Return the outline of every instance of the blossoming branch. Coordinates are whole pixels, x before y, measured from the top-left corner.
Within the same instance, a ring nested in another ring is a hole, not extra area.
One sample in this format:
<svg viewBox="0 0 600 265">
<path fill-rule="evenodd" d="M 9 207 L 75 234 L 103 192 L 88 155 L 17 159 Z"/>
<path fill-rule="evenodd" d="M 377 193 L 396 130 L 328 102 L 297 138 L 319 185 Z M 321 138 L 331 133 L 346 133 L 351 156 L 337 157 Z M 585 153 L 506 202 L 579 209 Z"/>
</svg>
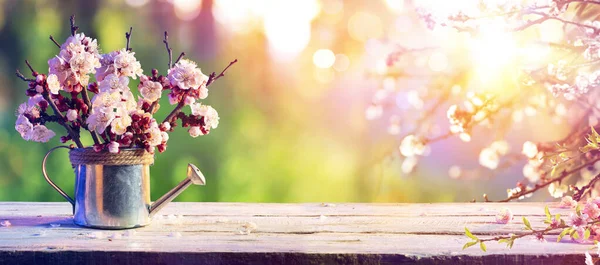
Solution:
<svg viewBox="0 0 600 265">
<path fill-rule="evenodd" d="M 219 117 L 216 109 L 198 102 L 208 97 L 208 87 L 215 81 L 224 76 L 229 67 L 238 61 L 233 61 L 218 74 L 214 72 L 206 76 L 195 62 L 184 58 L 184 52 L 172 63 L 172 50 L 169 46 L 167 31 L 164 35 L 164 42 L 169 58 L 167 74 L 162 76 L 157 69 L 152 69 L 151 75 L 145 75 L 141 65 L 130 47 L 132 28 L 126 34 L 126 48 L 101 55 L 96 40 L 77 32 L 78 28 L 72 15 L 71 20 L 71 36 L 61 45 L 51 35 L 50 38 L 59 49 L 59 53 L 48 61 L 48 74 L 39 73 L 26 61 L 33 78 L 27 78 L 18 69 L 16 75 L 28 84 L 27 95 L 30 99 L 19 106 L 15 128 L 26 141 L 46 142 L 57 134 L 44 125 L 49 122 L 56 122 L 65 128 L 67 135 L 59 137 L 62 143 L 73 141 L 79 149 L 84 147 L 80 138 L 82 129 L 89 132 L 94 142 L 92 147 L 98 152 L 105 150 L 115 154 L 122 148 L 142 148 L 153 154 L 156 148 L 160 153 L 166 149 L 170 134 L 181 119 L 181 126 L 188 128 L 189 136 L 196 137 L 207 134 L 219 125 Z M 164 93 L 168 93 L 168 102 L 176 107 L 160 122 L 153 116 L 160 107 L 159 101 Z M 140 94 L 136 99 L 129 87 L 130 80 L 139 78 L 138 89 Z M 190 107 L 190 114 L 186 114 L 182 111 L 186 105 Z"/>
<path fill-rule="evenodd" d="M 496 82 L 472 82 L 471 77 L 480 67 L 498 62 L 486 60 L 481 65 L 450 56 L 461 56 L 465 54 L 437 47 L 408 48 L 396 45 L 386 59 L 385 71 L 378 73 L 382 78 L 381 87 L 373 96 L 372 103 L 366 110 L 366 119 L 373 120 L 389 115 L 388 132 L 397 142 L 372 162 L 377 163 L 398 149 L 402 163 L 402 170 L 406 173 L 413 171 L 421 158 L 431 153 L 431 144 L 456 136 L 463 142 L 469 142 L 474 137 L 486 137 L 477 133 L 477 129 L 487 129 L 494 134 L 477 157 L 480 167 L 471 169 L 454 165 L 447 171 L 452 178 L 475 178 L 482 175 L 495 175 L 522 162 L 523 178 L 512 188 L 507 189 L 507 196 L 496 201 L 504 202 L 526 198 L 541 190 L 547 190 L 554 198 L 561 198 L 570 192 L 577 201 L 600 195 L 595 186 L 600 178 L 600 137 L 596 132 L 600 127 L 600 68 L 600 22 L 595 14 L 600 13 L 600 1 L 592 0 L 579 1 L 571 0 L 474 2 L 453 2 L 437 9 L 436 1 L 418 1 L 414 3 L 416 11 L 426 27 L 432 29 L 438 27 L 447 29 L 473 41 L 475 52 L 491 40 L 506 45 L 486 44 L 496 48 L 485 52 L 508 54 L 511 43 L 505 43 L 506 38 L 514 40 L 512 49 L 515 56 L 501 80 L 504 87 L 493 88 Z M 531 139 L 512 147 L 506 139 L 513 126 L 534 115 L 548 115 L 556 125 L 572 128 L 563 138 L 547 142 Z M 446 53 L 448 66 L 445 71 L 415 67 L 413 58 Z M 542 38 L 541 25 L 550 21 L 559 24 L 562 41 L 547 41 Z M 411 81 L 426 75 L 425 89 L 405 91 L 394 88 L 393 84 L 404 79 Z M 437 117 L 446 115 L 448 125 L 436 126 Z M 496 60 L 504 59 L 490 54 L 476 53 L 474 60 L 490 56 Z M 544 57 L 526 57 L 531 53 L 548 50 Z M 400 109 L 394 109 L 398 98 L 407 99 Z M 492 201 L 484 194 L 483 201 Z"/>
</svg>

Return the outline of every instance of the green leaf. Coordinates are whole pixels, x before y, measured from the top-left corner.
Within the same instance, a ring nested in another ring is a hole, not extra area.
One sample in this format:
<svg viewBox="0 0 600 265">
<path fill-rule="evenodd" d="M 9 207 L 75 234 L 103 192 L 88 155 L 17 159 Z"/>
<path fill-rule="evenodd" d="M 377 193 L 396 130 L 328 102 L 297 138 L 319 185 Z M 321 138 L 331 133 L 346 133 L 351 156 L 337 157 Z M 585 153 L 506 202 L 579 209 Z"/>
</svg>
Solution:
<svg viewBox="0 0 600 265">
<path fill-rule="evenodd" d="M 465 235 L 470 238 L 474 240 L 478 241 L 479 239 L 471 233 L 467 227 L 465 227 Z"/>
<path fill-rule="evenodd" d="M 573 230 L 573 231 L 570 235 L 572 238 L 576 240 L 580 238 L 579 235 L 576 230 Z"/>
<path fill-rule="evenodd" d="M 478 241 L 474 241 L 472 242 L 468 242 L 464 245 L 462 249 L 463 249 L 463 250 L 472 246 L 478 243 Z"/>
<path fill-rule="evenodd" d="M 560 220 L 561 216 L 560 214 L 556 214 L 555 216 L 555 220 L 558 221 Z"/>
<path fill-rule="evenodd" d="M 569 232 L 570 228 L 565 228 L 559 235 L 557 239 L 557 242 L 560 242 L 563 237 Z"/>
<path fill-rule="evenodd" d="M 586 229 L 584 233 L 584 240 L 587 240 L 590 236 L 590 230 L 588 229 Z"/>
<path fill-rule="evenodd" d="M 511 240 L 504 238 L 502 239 L 500 239 L 496 242 L 501 243 L 507 243 Z"/>
<path fill-rule="evenodd" d="M 578 204 L 576 208 L 576 212 L 578 216 L 581 216 L 581 206 Z"/>
<path fill-rule="evenodd" d="M 547 219 L 547 220 L 551 220 L 551 214 L 549 210 L 549 208 L 546 204 L 545 208 L 545 212 Z"/>
<path fill-rule="evenodd" d="M 486 252 L 487 250 L 487 248 L 483 241 L 480 241 L 480 247 L 482 251 Z"/>
<path fill-rule="evenodd" d="M 529 221 L 526 217 L 523 217 L 523 223 L 524 223 L 526 228 L 529 230 L 533 230 Z"/>
</svg>

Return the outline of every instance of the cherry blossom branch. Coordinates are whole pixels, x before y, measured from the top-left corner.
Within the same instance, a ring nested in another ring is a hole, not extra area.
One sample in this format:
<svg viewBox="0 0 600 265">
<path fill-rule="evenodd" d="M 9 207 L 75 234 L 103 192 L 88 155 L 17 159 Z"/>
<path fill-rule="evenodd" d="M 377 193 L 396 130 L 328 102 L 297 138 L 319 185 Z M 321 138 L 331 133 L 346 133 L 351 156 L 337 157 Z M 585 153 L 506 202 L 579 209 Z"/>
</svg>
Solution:
<svg viewBox="0 0 600 265">
<path fill-rule="evenodd" d="M 541 189 L 546 187 L 555 182 L 559 182 L 570 176 L 575 173 L 584 168 L 594 164 L 595 162 L 600 161 L 600 158 L 596 158 L 585 163 L 577 167 L 571 169 L 567 171 L 563 171 L 559 176 L 549 180 L 542 184 L 536 184 L 534 188 L 530 189 L 525 189 L 520 192 L 514 194 L 505 199 L 496 201 L 488 201 L 491 202 L 508 202 L 521 197 L 525 195 L 533 193 Z"/>
<path fill-rule="evenodd" d="M 35 71 L 31 65 L 28 60 L 25 60 L 25 62 L 28 67 L 34 76 L 35 76 L 37 72 Z"/>
<path fill-rule="evenodd" d="M 132 27 L 130 27 L 129 32 L 125 32 L 126 42 L 126 51 L 130 51 L 133 49 L 131 48 L 130 47 L 130 42 L 132 31 Z"/>
<path fill-rule="evenodd" d="M 20 69 L 16 69 L 16 73 L 15 73 L 17 77 L 18 77 L 22 80 L 28 82 L 32 82 L 36 80 L 34 79 L 27 78 L 18 70 Z"/>
<path fill-rule="evenodd" d="M 575 201 L 579 201 L 581 199 L 589 192 L 593 189 L 596 182 L 600 180 L 600 174 L 597 174 L 589 183 L 584 186 L 580 188 L 574 187 L 575 192 L 573 196 L 572 196 Z"/>
<path fill-rule="evenodd" d="M 56 41 L 52 35 L 50 35 L 49 38 L 60 50 L 61 46 L 57 41 Z"/>
<path fill-rule="evenodd" d="M 174 64 L 176 64 L 187 54 L 184 52 L 182 52 L 176 60 Z"/>
<path fill-rule="evenodd" d="M 79 27 L 75 25 L 75 15 L 73 15 L 70 17 L 70 21 L 71 31 L 72 36 L 75 36 Z"/>
<path fill-rule="evenodd" d="M 87 89 L 87 87 L 83 87 L 82 92 L 82 98 L 85 104 L 87 105 L 88 109 L 88 114 L 90 110 L 91 112 L 92 106 L 89 97 Z M 92 138 L 94 142 L 94 144 L 100 144 L 100 142 L 97 133 L 86 128 L 90 133 Z M 81 123 L 84 124 L 85 124 L 85 120 Z M 86 120 L 87 118 L 87 114 L 85 118 Z M 82 112 L 82 117 L 84 116 Z"/>
<path fill-rule="evenodd" d="M 215 76 L 215 72 L 212 72 L 209 76 L 206 86 L 208 86 L 214 82 L 215 81 L 224 76 L 225 76 L 225 72 L 234 64 L 237 63 L 238 60 L 236 58 L 233 62 L 232 60 L 227 67 L 225 67 L 219 75 Z"/>
<path fill-rule="evenodd" d="M 54 102 L 50 97 L 48 92 L 44 91 L 42 94 L 43 97 L 48 103 L 53 110 L 55 114 L 59 117 L 58 123 L 63 126 L 67 130 L 69 135 L 78 147 L 78 148 L 82 148 L 84 147 L 79 138 L 79 135 L 73 131 L 73 130 L 65 121 L 67 120 L 65 116 L 60 112 L 58 108 Z"/>
<path fill-rule="evenodd" d="M 164 38 L 163 43 L 164 43 L 168 53 L 169 58 L 168 65 L 168 69 L 171 69 L 172 67 L 172 50 L 169 46 L 168 39 L 168 33 L 166 30 L 164 33 Z"/>
<path fill-rule="evenodd" d="M 163 123 L 167 122 L 171 122 L 172 119 L 176 117 L 181 110 L 185 105 L 184 101 L 189 91 L 188 89 L 183 95 L 181 100 L 177 105 L 167 116 L 163 121 Z M 212 72 L 209 76 L 209 78 L 206 84 L 207 87 L 217 80 L 221 77 L 225 76 L 225 72 L 234 64 L 237 63 L 237 59 L 233 60 L 235 61 L 230 62 L 228 66 L 223 69 L 219 75 L 218 74 L 217 76 L 215 72 Z"/>
</svg>

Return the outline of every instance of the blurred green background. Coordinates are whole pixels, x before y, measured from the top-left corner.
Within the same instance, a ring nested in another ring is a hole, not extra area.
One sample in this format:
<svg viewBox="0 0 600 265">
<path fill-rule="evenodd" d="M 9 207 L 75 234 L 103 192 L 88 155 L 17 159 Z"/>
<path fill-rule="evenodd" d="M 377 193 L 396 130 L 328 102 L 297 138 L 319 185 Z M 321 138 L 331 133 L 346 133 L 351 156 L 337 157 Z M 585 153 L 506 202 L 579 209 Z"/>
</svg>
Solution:
<svg viewBox="0 0 600 265">
<path fill-rule="evenodd" d="M 456 158 L 452 146 L 442 150 L 441 159 L 419 165 L 411 176 L 403 174 L 396 154 L 381 160 L 382 153 L 389 148 L 396 150 L 397 140 L 385 135 L 385 125 L 366 122 L 364 112 L 372 93 L 380 81 L 367 78 L 365 69 L 372 66 L 372 54 L 365 52 L 374 39 L 419 37 L 395 25 L 402 8 L 383 1 L 308 0 L 304 1 L 186 0 L 97 0 L 75 1 L 43 0 L 0 0 L 0 201 L 63 201 L 41 176 L 41 158 L 52 147 L 60 144 L 57 137 L 45 144 L 23 141 L 14 129 L 16 107 L 25 100 L 26 85 L 14 76 L 14 68 L 27 69 L 23 61 L 28 58 L 36 69 L 47 72 L 47 60 L 58 52 L 48 38 L 51 33 L 60 43 L 69 35 L 68 18 L 74 13 L 81 32 L 98 40 L 101 50 L 107 52 L 125 47 L 124 32 L 133 26 L 132 48 L 147 74 L 153 67 L 165 74 L 167 57 L 162 41 L 162 32 L 168 30 L 175 57 L 183 50 L 207 73 L 219 71 L 234 59 L 240 60 L 226 75 L 212 86 L 206 102 L 220 112 L 221 124 L 208 135 L 192 139 L 184 129 L 171 134 L 168 151 L 157 155 L 151 170 L 152 199 L 156 199 L 178 183 L 185 175 L 187 162 L 196 164 L 206 175 L 207 187 L 191 187 L 176 199 L 180 201 L 302 202 L 410 202 L 463 201 L 486 192 L 492 196 L 505 196 L 505 190 L 496 187 L 513 185 L 515 179 L 477 180 L 456 180 L 448 178 L 446 158 Z M 69 194 L 73 193 L 74 175 L 65 151 L 59 150 L 49 159 L 49 175 Z M 157 118 L 161 119 L 172 109 L 164 97 Z M 322 49 L 336 53 L 335 64 L 326 55 L 317 56 L 317 51 Z M 465 161 L 476 161 L 478 150 L 471 148 Z M 61 127 L 53 125 L 58 135 L 65 135 Z M 406 16 L 414 25 L 419 25 L 415 17 Z"/>
</svg>

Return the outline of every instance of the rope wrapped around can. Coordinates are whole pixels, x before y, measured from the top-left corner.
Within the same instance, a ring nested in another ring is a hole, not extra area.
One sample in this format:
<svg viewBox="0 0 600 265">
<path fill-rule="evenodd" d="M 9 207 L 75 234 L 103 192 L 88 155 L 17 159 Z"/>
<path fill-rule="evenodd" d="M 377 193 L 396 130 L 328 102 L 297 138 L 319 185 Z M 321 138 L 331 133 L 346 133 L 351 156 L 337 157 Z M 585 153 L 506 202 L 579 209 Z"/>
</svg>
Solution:
<svg viewBox="0 0 600 265">
<path fill-rule="evenodd" d="M 69 151 L 69 157 L 73 166 L 82 165 L 149 165 L 154 163 L 154 155 L 149 153 L 144 149 L 139 148 L 121 149 L 119 153 L 111 153 L 104 150 L 100 152 L 93 151 L 93 148 L 74 148 Z"/>
</svg>

